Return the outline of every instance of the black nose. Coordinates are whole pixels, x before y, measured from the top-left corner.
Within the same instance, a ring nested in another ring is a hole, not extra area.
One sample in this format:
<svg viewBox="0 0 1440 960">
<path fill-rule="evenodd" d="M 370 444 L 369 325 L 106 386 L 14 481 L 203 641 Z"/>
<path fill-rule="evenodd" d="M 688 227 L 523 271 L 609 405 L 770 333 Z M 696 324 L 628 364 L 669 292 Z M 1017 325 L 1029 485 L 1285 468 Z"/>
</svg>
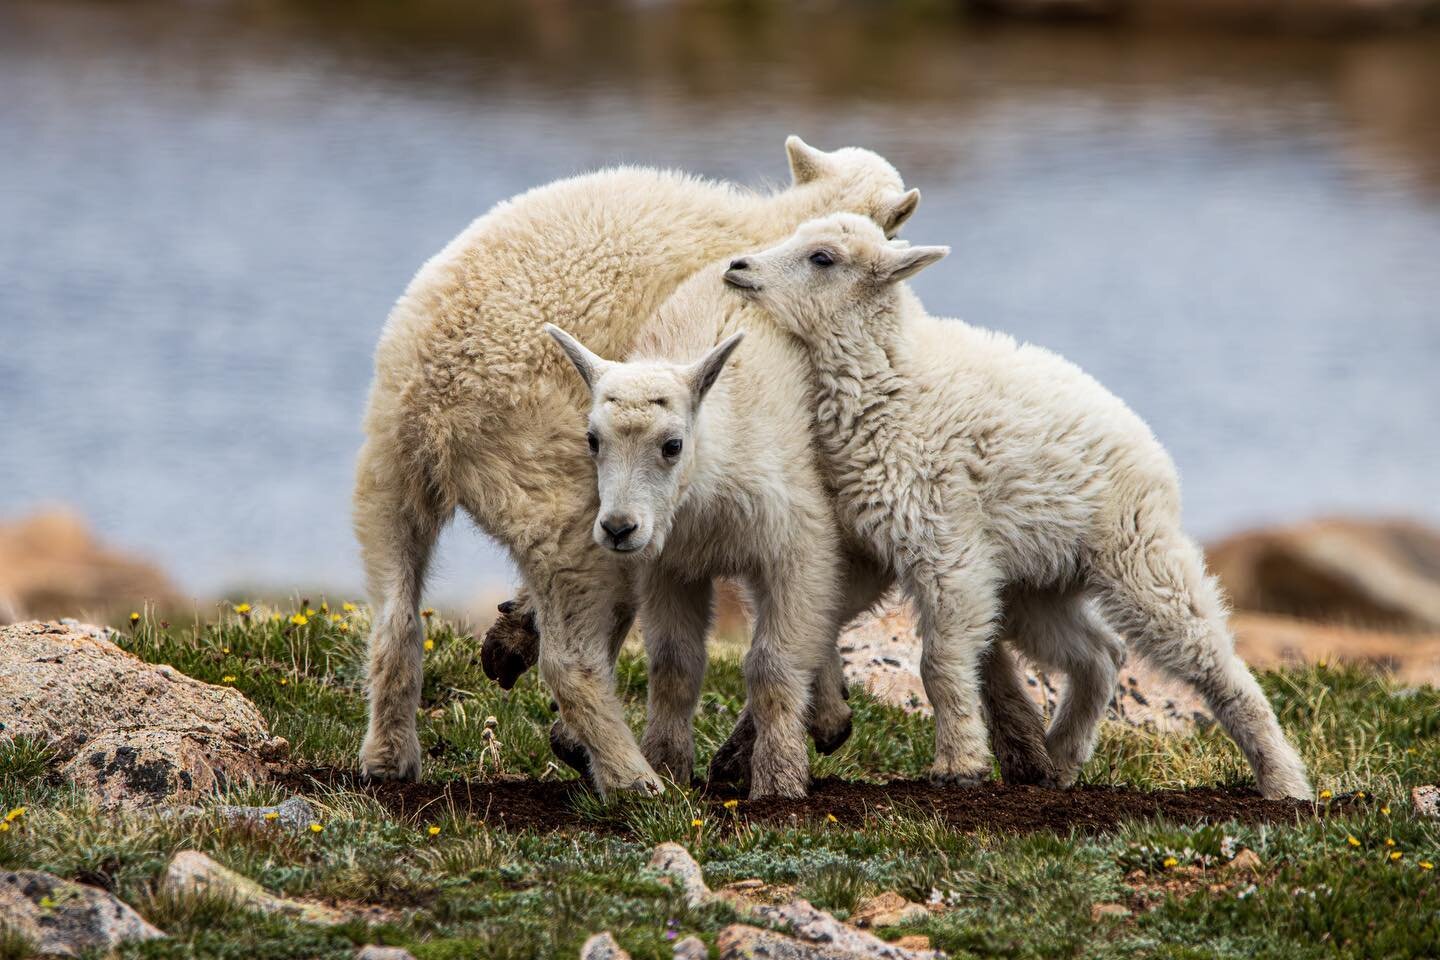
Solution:
<svg viewBox="0 0 1440 960">
<path fill-rule="evenodd" d="M 730 261 L 729 270 L 747 270 L 749 266 L 747 259 L 741 258 Z"/>
<path fill-rule="evenodd" d="M 607 518 L 601 521 L 601 525 L 613 543 L 617 545 L 621 544 L 636 530 L 638 525 L 625 516 L 620 518 Z"/>
</svg>

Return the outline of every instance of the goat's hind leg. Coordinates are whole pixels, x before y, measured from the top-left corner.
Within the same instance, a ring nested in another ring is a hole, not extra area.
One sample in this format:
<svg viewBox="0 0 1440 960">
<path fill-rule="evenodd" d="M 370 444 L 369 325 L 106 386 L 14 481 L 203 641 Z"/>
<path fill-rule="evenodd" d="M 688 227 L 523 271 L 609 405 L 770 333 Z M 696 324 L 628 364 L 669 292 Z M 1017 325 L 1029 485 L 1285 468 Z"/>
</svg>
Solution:
<svg viewBox="0 0 1440 960">
<path fill-rule="evenodd" d="M 1203 556 L 1198 546 L 1176 528 L 1162 524 L 1134 538 L 1133 548 L 1096 560 L 1096 596 L 1107 621 L 1128 637 L 1138 650 L 1170 674 L 1195 686 L 1220 724 L 1240 747 L 1256 775 L 1260 792 L 1268 798 L 1311 798 L 1312 793 L 1303 763 L 1287 739 L 1254 676 L 1235 653 L 1217 583 L 1205 574 Z"/>
<path fill-rule="evenodd" d="M 1053 764 L 1046 747 L 1044 720 L 1039 708 L 1024 689 L 1017 662 L 1007 647 L 997 639 L 987 647 L 981 661 L 981 696 L 992 749 L 999 767 L 1003 782 L 1009 785 L 1053 786 L 1056 781 Z"/>
<path fill-rule="evenodd" d="M 422 758 L 415 720 L 422 690 L 424 631 L 419 611 L 423 581 L 435 540 L 451 511 L 441 507 L 431 491 L 409 487 L 397 474 L 399 468 L 369 441 L 361 451 L 353 509 L 354 530 L 361 546 L 374 618 L 369 641 L 368 681 L 369 715 L 367 731 L 359 755 L 362 776 L 380 779 L 417 779 Z"/>
<path fill-rule="evenodd" d="M 1125 644 L 1098 615 L 1082 593 L 1076 591 L 1029 593 L 1017 598 L 1012 615 L 1017 645 L 1040 665 L 1066 674 L 1066 686 L 1045 741 L 1059 786 L 1070 786 L 1093 752 L 1097 728 L 1114 694 L 1119 669 L 1125 658 Z"/>
</svg>

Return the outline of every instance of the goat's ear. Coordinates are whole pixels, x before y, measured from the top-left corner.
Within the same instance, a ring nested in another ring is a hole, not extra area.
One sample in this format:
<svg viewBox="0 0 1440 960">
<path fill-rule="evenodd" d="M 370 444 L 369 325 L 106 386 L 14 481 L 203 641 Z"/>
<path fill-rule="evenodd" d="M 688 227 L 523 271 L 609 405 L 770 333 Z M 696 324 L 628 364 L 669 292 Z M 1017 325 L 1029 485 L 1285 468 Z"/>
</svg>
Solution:
<svg viewBox="0 0 1440 960">
<path fill-rule="evenodd" d="M 547 323 L 544 327 L 545 331 L 559 344 L 571 361 L 592 393 L 596 382 L 610 363 L 589 350 L 572 335 L 555 325 Z"/>
<path fill-rule="evenodd" d="M 950 251 L 949 246 L 915 246 L 896 245 L 885 247 L 881 252 L 876 268 L 877 277 L 884 283 L 890 284 L 909 278 L 921 270 L 945 257 Z"/>
<path fill-rule="evenodd" d="M 918 207 L 921 197 L 920 190 L 912 188 L 890 202 L 889 206 L 882 212 L 880 219 L 880 225 L 887 235 L 893 235 L 914 213 Z"/>
<path fill-rule="evenodd" d="M 698 407 L 718 378 L 730 356 L 745 336 L 744 331 L 738 331 L 713 348 L 703 357 L 689 368 L 688 376 L 693 406 Z"/>
<path fill-rule="evenodd" d="M 829 160 L 825 153 L 807 144 L 798 136 L 790 135 L 785 142 L 793 183 L 798 186 L 818 179 L 829 169 Z"/>
</svg>

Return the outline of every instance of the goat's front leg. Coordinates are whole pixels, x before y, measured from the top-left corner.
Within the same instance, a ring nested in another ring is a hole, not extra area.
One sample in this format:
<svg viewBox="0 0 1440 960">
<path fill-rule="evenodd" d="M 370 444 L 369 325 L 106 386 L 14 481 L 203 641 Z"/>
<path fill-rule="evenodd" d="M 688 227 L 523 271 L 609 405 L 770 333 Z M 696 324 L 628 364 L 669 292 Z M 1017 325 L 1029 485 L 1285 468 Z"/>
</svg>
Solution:
<svg viewBox="0 0 1440 960">
<path fill-rule="evenodd" d="M 544 561 L 522 567 L 527 582 L 533 590 L 541 638 L 539 663 L 541 674 L 556 700 L 563 723 L 552 730 L 552 748 L 563 755 L 578 745 L 588 754 L 588 768 L 593 784 L 603 796 L 626 790 L 663 793 L 662 781 L 645 760 L 627 724 L 615 688 L 614 660 L 631 618 L 629 584 L 615 566 L 584 547 L 588 542 L 588 527 L 577 526 L 560 545 L 572 548 L 563 554 L 556 550 L 538 558 L 563 557 L 569 564 L 557 569 Z"/>
<path fill-rule="evenodd" d="M 755 744 L 751 766 L 751 797 L 778 796 L 794 798 L 806 795 L 810 783 L 806 731 L 811 685 L 833 642 L 833 616 L 830 603 L 831 590 L 822 582 L 811 582 L 811 577 L 795 576 L 756 586 L 757 615 L 754 641 L 744 663 L 749 709 L 755 724 Z"/>
<path fill-rule="evenodd" d="M 925 691 L 934 709 L 936 728 L 935 758 L 930 777 L 940 783 L 971 785 L 990 779 L 991 759 L 979 689 L 980 659 L 993 639 L 1001 609 L 996 568 L 982 550 L 973 544 L 957 553 L 944 553 L 938 558 L 924 558 L 910 564 L 904 579 L 917 606 L 922 647 L 920 670 Z"/>
<path fill-rule="evenodd" d="M 685 786 L 692 779 L 694 759 L 693 715 L 698 704 L 707 661 L 705 645 L 713 617 L 713 584 L 709 581 L 683 582 L 652 568 L 642 579 L 640 592 L 642 629 L 647 656 L 648 674 L 647 724 L 641 742 L 642 753 L 656 771 Z"/>
</svg>

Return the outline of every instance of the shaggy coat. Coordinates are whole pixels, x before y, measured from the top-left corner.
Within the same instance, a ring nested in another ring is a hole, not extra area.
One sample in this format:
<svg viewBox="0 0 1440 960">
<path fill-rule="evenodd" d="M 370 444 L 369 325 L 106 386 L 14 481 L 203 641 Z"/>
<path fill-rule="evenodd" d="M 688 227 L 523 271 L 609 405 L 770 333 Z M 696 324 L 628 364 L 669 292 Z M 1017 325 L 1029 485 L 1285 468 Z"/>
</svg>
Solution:
<svg viewBox="0 0 1440 960">
<path fill-rule="evenodd" d="M 558 703 L 569 738 L 588 749 L 592 776 L 601 790 L 661 786 L 625 724 L 613 687 L 613 659 L 632 621 L 630 572 L 589 542 L 597 495 L 581 426 L 588 398 L 565 360 L 540 332 L 544 322 L 562 322 L 608 356 L 624 355 L 640 327 L 687 275 L 735 250 L 778 240 L 810 217 L 843 209 L 870 216 L 892 233 L 914 208 L 917 195 L 904 193 L 899 175 L 882 158 L 857 148 L 822 153 L 793 138 L 787 142 L 794 184 L 777 194 L 759 194 L 673 172 L 625 167 L 560 181 L 501 204 L 479 219 L 422 268 L 389 316 L 377 353 L 354 497 L 354 520 L 376 617 L 369 647 L 370 718 L 360 757 L 363 772 L 370 776 L 414 778 L 421 765 L 415 718 L 421 687 L 423 632 L 418 610 L 428 560 L 439 532 L 458 507 L 509 551 L 523 578 L 541 636 L 540 668 Z"/>
<path fill-rule="evenodd" d="M 923 680 L 937 715 L 936 776 L 964 782 L 987 774 L 975 663 L 997 630 L 1005 588 L 1020 589 L 1072 629 L 1049 631 L 1035 653 L 1041 661 L 1058 662 L 1091 693 L 1079 698 L 1074 717 L 1062 710 L 1052 730 L 1052 755 L 1067 780 L 1089 752 L 1094 719 L 1108 700 L 1114 673 L 1112 628 L 1168 672 L 1194 685 L 1248 758 L 1266 797 L 1311 796 L 1305 770 L 1254 678 L 1234 652 L 1221 596 L 1197 545 L 1181 529 L 1179 477 L 1171 459 L 1138 415 L 1079 368 L 1047 350 L 956 321 L 932 318 L 900 282 L 948 251 L 892 243 L 861 218 L 837 215 L 805 225 L 780 246 L 736 260 L 725 278 L 745 298 L 762 305 L 806 346 L 816 383 L 816 433 L 847 526 L 890 563 L 920 610 Z"/>
</svg>

